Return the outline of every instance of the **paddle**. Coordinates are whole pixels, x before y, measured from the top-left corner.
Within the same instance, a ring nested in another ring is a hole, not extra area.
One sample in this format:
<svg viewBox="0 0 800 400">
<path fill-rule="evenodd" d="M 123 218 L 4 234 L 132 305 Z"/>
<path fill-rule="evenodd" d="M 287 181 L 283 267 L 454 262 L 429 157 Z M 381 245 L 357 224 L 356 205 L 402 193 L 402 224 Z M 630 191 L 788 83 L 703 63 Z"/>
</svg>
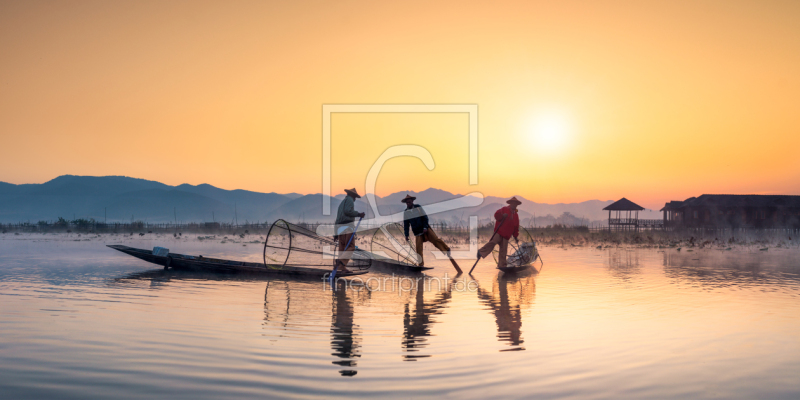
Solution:
<svg viewBox="0 0 800 400">
<path fill-rule="evenodd" d="M 344 251 L 347 251 L 356 234 L 357 231 L 363 218 L 364 217 L 360 217 L 356 226 L 352 234 L 345 247 Z M 336 259 L 334 265 L 334 267 L 331 273 L 329 279 L 329 283 L 333 289 L 333 284 L 336 273 L 338 269 L 339 261 L 340 260 Z"/>
<path fill-rule="evenodd" d="M 491 242 L 504 222 L 507 216 L 504 216 L 501 220 L 497 227 L 496 227 L 492 236 L 490 239 L 490 243 Z M 470 275 L 474 269 L 481 258 L 479 256 L 478 258 L 472 267 L 469 272 Z"/>
<path fill-rule="evenodd" d="M 457 272 L 457 276 L 463 273 L 456 261 L 450 256 L 448 255 L 450 261 L 452 265 L 453 265 Z"/>
</svg>

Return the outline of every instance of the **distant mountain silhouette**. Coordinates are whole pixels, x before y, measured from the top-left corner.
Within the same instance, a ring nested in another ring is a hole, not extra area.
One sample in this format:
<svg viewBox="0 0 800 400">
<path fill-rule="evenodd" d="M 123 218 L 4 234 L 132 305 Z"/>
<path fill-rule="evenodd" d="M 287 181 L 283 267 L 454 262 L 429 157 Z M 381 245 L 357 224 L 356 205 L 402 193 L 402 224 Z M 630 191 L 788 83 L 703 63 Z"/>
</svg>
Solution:
<svg viewBox="0 0 800 400">
<path fill-rule="evenodd" d="M 153 222 L 170 222 L 175 220 L 187 222 L 224 221 L 266 221 L 271 219 L 269 212 L 293 199 L 289 196 L 273 193 L 261 193 L 242 190 L 229 191 L 205 184 L 195 186 L 184 184 L 176 187 L 153 181 L 120 176 L 93 177 L 65 175 L 41 184 L 14 185 L 0 182 L 0 222 L 51 221 L 61 217 L 68 219 L 79 218 L 93 218 L 102 222 L 107 214 L 108 221 L 128 221 L 132 219 Z"/>
<path fill-rule="evenodd" d="M 96 177 L 64 175 L 42 184 L 27 184 L 17 185 L 0 182 L 0 222 L 53 221 L 59 218 L 92 218 L 102 222 L 107 214 L 108 222 L 138 220 L 150 222 L 206 222 L 214 220 L 218 222 L 265 222 L 281 218 L 291 221 L 332 222 L 344 194 L 338 194 L 331 198 L 331 216 L 322 216 L 322 194 L 296 194 L 262 193 L 244 190 L 225 190 L 207 184 L 170 186 L 159 182 L 121 176 Z M 533 225 L 534 215 L 539 226 L 554 223 L 557 217 L 562 217 L 561 221 L 581 221 L 586 222 L 604 220 L 608 215 L 601 209 L 613 201 L 592 200 L 579 203 L 561 204 L 547 204 L 537 203 L 516 195 L 523 203 L 520 207 L 520 220 L 525 225 Z M 381 215 L 400 213 L 406 206 L 399 201 L 408 194 L 417 197 L 417 203 L 423 206 L 449 200 L 458 203 L 461 195 L 430 187 L 422 192 L 399 191 L 384 197 L 374 196 Z M 505 206 L 506 198 L 487 196 L 481 206 L 467 207 L 431 215 L 431 219 L 456 224 L 466 224 L 469 216 L 474 215 L 484 221 L 490 219 L 498 208 Z M 356 209 L 367 213 L 368 217 L 373 216 L 365 196 L 356 202 Z M 658 214 L 653 214 L 646 217 L 658 219 Z"/>
</svg>

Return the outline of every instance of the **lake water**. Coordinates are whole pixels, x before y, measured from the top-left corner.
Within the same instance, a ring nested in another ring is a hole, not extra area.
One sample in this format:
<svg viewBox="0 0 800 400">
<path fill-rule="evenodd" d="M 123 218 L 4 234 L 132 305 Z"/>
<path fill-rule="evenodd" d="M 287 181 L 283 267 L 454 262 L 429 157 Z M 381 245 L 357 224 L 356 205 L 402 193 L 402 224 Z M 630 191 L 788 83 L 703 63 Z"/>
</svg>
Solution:
<svg viewBox="0 0 800 400">
<path fill-rule="evenodd" d="M 105 247 L 114 242 L 147 249 L 160 244 L 174 252 L 260 261 L 260 245 L 166 237 L 145 239 L 116 236 L 4 235 L 0 239 L 0 398 L 296 398 L 300 397 L 497 398 L 687 398 L 798 399 L 800 390 L 800 249 L 721 250 L 542 248 L 543 271 L 502 278 L 488 260 L 479 264 L 473 277 L 454 277 L 449 262 L 427 260 L 431 282 L 372 273 L 364 277 L 389 284 L 371 291 L 357 285 L 326 291 L 322 282 L 275 279 L 252 280 L 168 271 Z"/>
</svg>

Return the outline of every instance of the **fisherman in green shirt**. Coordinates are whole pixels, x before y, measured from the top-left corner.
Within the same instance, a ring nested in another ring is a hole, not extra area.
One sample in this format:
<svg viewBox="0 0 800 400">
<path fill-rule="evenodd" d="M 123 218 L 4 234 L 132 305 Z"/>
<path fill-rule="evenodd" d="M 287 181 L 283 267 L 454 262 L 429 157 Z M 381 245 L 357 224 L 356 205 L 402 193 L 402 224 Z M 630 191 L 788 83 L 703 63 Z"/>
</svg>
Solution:
<svg viewBox="0 0 800 400">
<path fill-rule="evenodd" d="M 351 189 L 344 189 L 347 195 L 343 201 L 339 205 L 335 222 L 335 230 L 336 234 L 335 238 L 338 242 L 339 257 L 336 262 L 338 271 L 343 272 L 351 272 L 345 267 L 350 259 L 351 252 L 355 249 L 355 233 L 353 224 L 356 217 L 363 218 L 366 214 L 357 212 L 354 207 L 355 199 L 361 197 L 357 192 L 355 188 Z"/>
</svg>

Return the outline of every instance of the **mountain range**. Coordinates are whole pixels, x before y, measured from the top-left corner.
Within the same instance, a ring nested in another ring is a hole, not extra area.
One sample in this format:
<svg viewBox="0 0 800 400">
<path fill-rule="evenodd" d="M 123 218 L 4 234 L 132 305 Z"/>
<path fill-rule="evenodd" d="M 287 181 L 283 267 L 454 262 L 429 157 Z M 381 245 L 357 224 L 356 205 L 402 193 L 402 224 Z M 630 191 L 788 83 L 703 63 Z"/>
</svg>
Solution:
<svg viewBox="0 0 800 400">
<path fill-rule="evenodd" d="M 264 222 L 282 218 L 289 221 L 326 222 L 334 219 L 337 207 L 345 195 L 341 194 L 330 198 L 332 216 L 322 215 L 322 201 L 326 196 L 321 194 L 263 193 L 244 190 L 225 190 L 207 184 L 170 186 L 159 182 L 121 176 L 108 176 L 98 177 L 65 175 L 41 184 L 12 184 L 0 182 L 0 223 L 53 221 L 61 217 L 68 219 L 83 218 L 109 222 L 139 220 L 149 222 Z M 469 198 L 438 189 L 431 188 L 420 192 L 402 191 L 382 197 L 370 194 L 356 201 L 356 209 L 373 217 L 367 196 L 373 197 L 380 213 L 384 215 L 402 212 L 405 206 L 399 201 L 407 194 L 417 197 L 417 203 L 423 206 L 449 200 L 458 209 L 433 214 L 434 206 L 429 209 L 431 219 L 453 223 L 466 223 L 468 216 L 475 215 L 481 220 L 489 219 L 498 208 L 505 205 L 506 198 L 487 196 L 478 206 L 475 198 Z M 562 223 L 598 223 L 608 217 L 602 208 L 614 201 L 591 200 L 578 203 L 560 204 L 537 203 L 516 195 L 523 203 L 519 208 L 521 222 L 526 225 L 545 225 L 555 223 L 560 216 Z M 644 218 L 657 218 L 661 215 L 651 211 L 651 215 L 639 215 Z"/>
</svg>

